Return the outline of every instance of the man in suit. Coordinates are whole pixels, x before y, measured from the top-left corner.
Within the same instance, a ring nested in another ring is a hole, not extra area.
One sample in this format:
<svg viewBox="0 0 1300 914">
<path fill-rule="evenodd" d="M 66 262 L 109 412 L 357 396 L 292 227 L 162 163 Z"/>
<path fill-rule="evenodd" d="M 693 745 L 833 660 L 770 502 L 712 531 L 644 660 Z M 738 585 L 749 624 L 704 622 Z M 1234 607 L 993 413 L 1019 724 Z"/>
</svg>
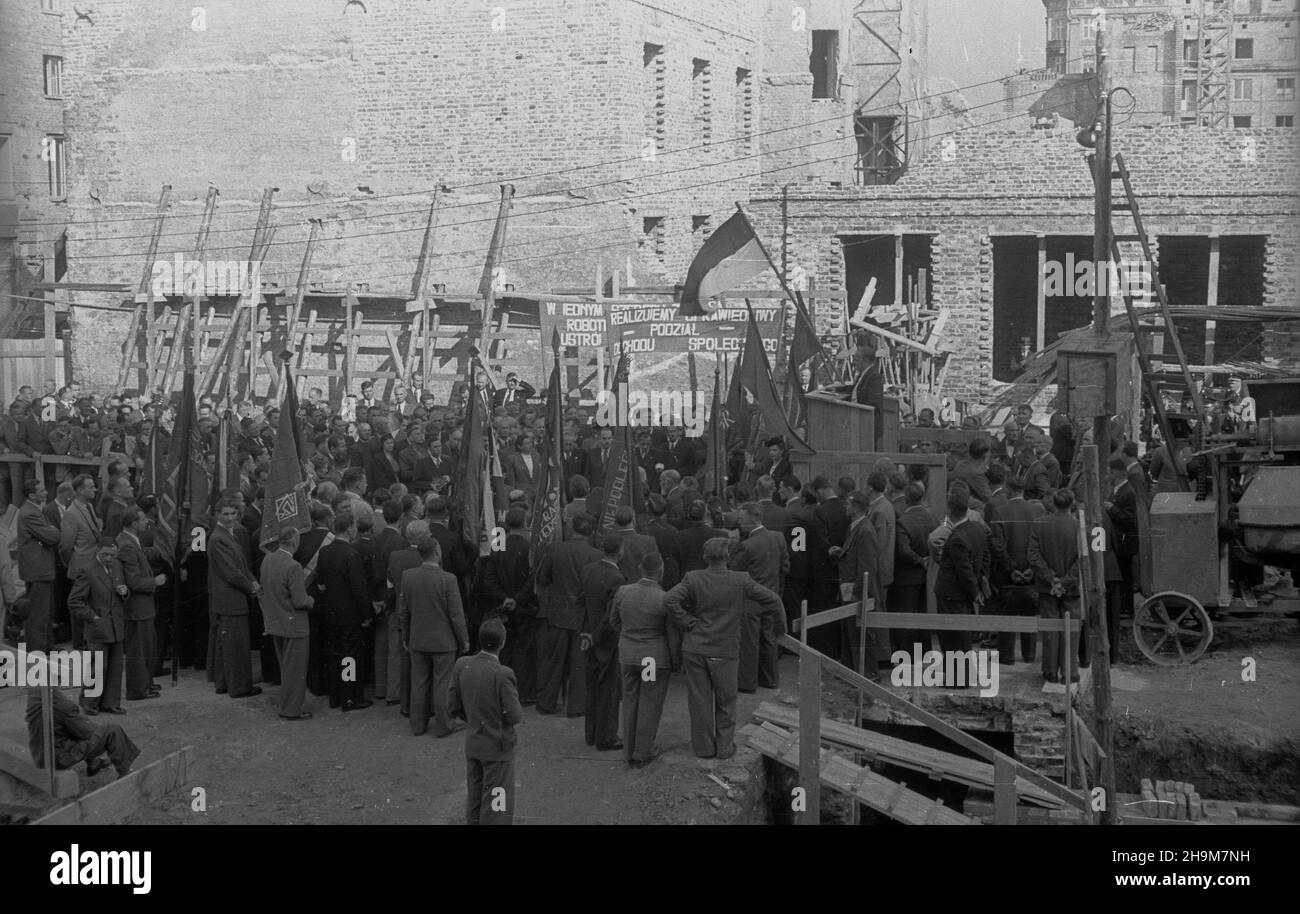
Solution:
<svg viewBox="0 0 1300 914">
<path fill-rule="evenodd" d="M 55 588 L 57 573 L 57 551 L 60 541 L 60 529 L 50 522 L 43 510 L 47 495 L 42 479 L 32 478 L 23 483 L 24 502 L 17 515 L 18 549 L 18 572 L 25 585 L 30 607 L 24 627 L 24 638 L 29 650 L 50 651 L 53 647 L 53 628 L 55 620 Z"/>
<path fill-rule="evenodd" d="M 111 482 L 111 487 L 108 492 L 108 498 L 104 504 L 104 535 L 116 538 L 123 528 L 124 524 L 122 517 L 126 510 L 135 505 L 134 492 L 128 477 L 120 475 Z"/>
<path fill-rule="evenodd" d="M 991 565 L 986 532 L 981 524 L 970 520 L 969 496 L 960 487 L 950 491 L 947 501 L 949 533 L 939 558 L 935 592 L 939 613 L 974 614 L 987 597 L 987 580 Z M 939 638 L 942 650 L 966 652 L 971 649 L 970 631 L 940 631 Z"/>
<path fill-rule="evenodd" d="M 262 693 L 261 688 L 253 685 L 252 677 L 248 597 L 260 595 L 260 585 L 252 576 L 245 553 L 234 533 L 241 513 L 239 500 L 234 495 L 223 495 L 217 505 L 217 522 L 207 540 L 209 609 L 216 628 L 214 641 L 210 649 L 210 678 L 214 681 L 216 694 L 229 694 L 231 698 L 251 697 Z"/>
<path fill-rule="evenodd" d="M 1027 470 L 1025 478 L 1024 497 L 1029 500 L 1045 501 L 1061 485 L 1061 466 L 1051 451 L 1051 442 L 1046 438 L 1038 438 L 1032 444 L 1034 459 Z"/>
<path fill-rule="evenodd" d="M 52 705 L 55 769 L 66 770 L 85 760 L 87 775 L 92 778 L 111 763 L 120 778 L 127 774 L 140 751 L 121 726 L 115 723 L 91 722 L 85 715 L 91 713 L 66 696 L 60 689 L 54 688 Z M 28 687 L 25 715 L 29 739 L 28 745 L 34 764 L 39 768 L 45 768 L 44 745 L 45 721 L 43 687 Z"/>
<path fill-rule="evenodd" d="M 74 500 L 63 515 L 61 528 L 60 553 L 67 568 L 68 581 L 74 580 L 80 568 L 94 560 L 103 529 L 102 524 L 93 506 L 96 489 L 94 477 L 87 474 L 79 474 L 73 481 Z M 72 631 L 74 649 L 83 647 L 85 642 L 81 621 L 74 613 Z"/>
<path fill-rule="evenodd" d="M 539 560 L 536 582 L 539 603 L 537 711 L 542 714 L 556 714 L 563 693 L 567 717 L 576 717 L 585 714 L 586 671 L 580 647 L 580 630 L 583 620 L 578 604 L 583 568 L 601 560 L 603 554 L 587 541 L 594 527 L 591 518 L 585 515 L 574 518 L 572 537 L 545 548 Z"/>
<path fill-rule="evenodd" d="M 389 588 L 386 600 L 386 609 L 395 619 L 389 624 L 397 634 L 400 648 L 400 625 L 395 621 L 397 603 L 400 598 L 402 580 L 406 571 L 417 567 L 424 562 L 417 549 L 412 545 L 390 552 L 387 569 L 387 579 Z M 397 694 L 389 694 L 386 699 L 387 705 L 398 704 L 400 715 L 410 717 L 411 683 L 411 662 L 409 652 L 402 646 L 399 670 L 399 690 Z M 423 537 L 430 534 L 430 526 L 426 520 L 413 520 L 406 526 L 406 539 L 410 542 L 417 542 Z"/>
<path fill-rule="evenodd" d="M 525 510 L 517 505 L 506 512 L 505 522 L 506 534 L 505 548 L 493 551 L 484 561 L 482 594 L 491 604 L 495 612 L 509 617 L 507 626 L 512 644 L 504 660 L 518 675 L 520 701 L 526 706 L 535 703 L 537 698 L 537 660 L 538 604 L 529 559 L 530 547 Z"/>
<path fill-rule="evenodd" d="M 656 491 L 648 495 L 646 502 L 649 518 L 642 531 L 655 540 L 657 550 L 663 559 L 663 583 L 671 588 L 680 577 L 675 555 L 675 542 L 679 531 L 669 523 L 666 516 L 667 510 L 667 502 L 663 495 Z"/>
<path fill-rule="evenodd" d="M 300 543 L 301 536 L 295 527 L 284 525 L 278 531 L 276 550 L 267 555 L 260 570 L 261 600 L 267 635 L 273 639 L 280 670 L 279 717 L 288 720 L 310 719 L 312 712 L 303 710 L 305 697 L 310 631 L 308 615 L 314 604 L 312 597 L 307 593 L 304 569 L 292 558 Z"/>
<path fill-rule="evenodd" d="M 83 624 L 86 643 L 90 649 L 102 651 L 105 659 L 102 674 L 101 694 L 93 697 L 82 696 L 82 704 L 88 714 L 98 713 L 125 714 L 121 706 L 126 622 L 124 608 L 129 591 L 124 581 L 122 571 L 117 559 L 117 545 L 111 538 L 103 537 L 98 543 L 93 557 L 88 561 L 79 564 L 73 581 L 69 602 L 72 613 Z"/>
<path fill-rule="evenodd" d="M 152 681 L 156 658 L 155 592 L 167 582 L 166 575 L 153 573 L 151 561 L 142 540 L 148 521 L 138 507 L 129 506 L 120 513 L 121 532 L 117 535 L 118 557 L 125 583 L 130 592 L 126 602 L 125 643 L 126 700 L 141 700 L 159 697 L 161 689 Z M 156 552 L 151 546 L 149 551 Z"/>
<path fill-rule="evenodd" d="M 464 653 L 469 651 L 468 635 L 457 579 L 439 566 L 441 548 L 433 535 L 426 535 L 417 542 L 416 547 L 422 558 L 422 565 L 404 572 L 397 614 L 404 644 L 411 656 L 411 708 L 410 725 L 412 734 L 418 736 L 426 732 L 431 709 L 434 719 L 434 736 L 445 737 L 463 728 L 454 722 L 448 710 L 448 690 L 457 650 Z"/>
<path fill-rule="evenodd" d="M 613 430 L 609 428 L 602 428 L 599 432 L 596 446 L 586 452 L 586 464 L 583 474 L 591 487 L 604 487 L 606 480 L 613 448 Z"/>
<path fill-rule="evenodd" d="M 633 456 L 633 466 L 644 470 L 647 490 L 651 493 L 660 493 L 659 476 L 664 466 L 660 460 L 658 452 L 652 445 L 652 435 L 649 429 L 638 429 L 636 435 L 636 443 Z"/>
<path fill-rule="evenodd" d="M 990 461 L 991 446 L 989 440 L 983 436 L 972 439 L 968 447 L 968 456 L 957 463 L 949 477 L 949 486 L 958 481 L 965 483 L 970 494 L 979 500 L 981 504 L 987 503 L 992 497 L 992 489 L 986 474 Z"/>
<path fill-rule="evenodd" d="M 813 511 L 814 519 L 822 531 L 827 547 L 825 552 L 814 556 L 814 600 L 809 608 L 819 610 L 833 607 L 838 604 L 840 589 L 837 546 L 841 549 L 849 531 L 848 503 L 849 497 L 856 489 L 856 482 L 851 476 L 840 477 L 833 488 L 826 477 L 817 477 L 812 484 L 819 500 Z M 810 638 L 819 631 L 815 629 L 810 634 Z"/>
<path fill-rule="evenodd" d="M 1035 577 L 1039 615 L 1045 618 L 1081 618 L 1078 558 L 1078 523 L 1073 515 L 1074 497 L 1070 489 L 1060 489 L 1052 496 L 1053 511 L 1034 520 L 1027 552 Z M 1063 637 L 1058 633 L 1050 632 L 1043 635 L 1042 675 L 1046 682 L 1057 683 L 1062 681 L 1067 665 Z M 1070 682 L 1078 681 L 1079 674 L 1075 670 L 1071 672 Z"/>
<path fill-rule="evenodd" d="M 744 573 L 728 570 L 727 565 L 730 549 L 729 540 L 724 536 L 711 539 L 702 546 L 707 568 L 687 572 L 680 583 L 666 594 L 663 605 L 683 633 L 682 660 L 686 676 L 691 723 L 692 747 L 697 757 L 727 759 L 735 754 L 734 734 L 740 640 L 746 601 L 754 602 L 761 612 L 782 612 L 780 598 Z"/>
<path fill-rule="evenodd" d="M 465 745 L 467 764 L 467 825 L 508 825 L 513 823 L 515 798 L 514 755 L 517 739 L 514 727 L 523 719 L 513 671 L 499 663 L 499 655 L 506 639 L 505 627 L 496 617 L 485 620 L 478 632 L 479 653 L 456 660 L 448 690 L 448 707 L 450 714 L 467 722 Z"/>
<path fill-rule="evenodd" d="M 786 631 L 792 630 L 793 620 L 800 616 L 801 605 L 806 599 L 812 603 L 814 556 L 825 552 L 827 545 L 822 538 L 821 527 L 815 523 L 813 506 L 806 503 L 802 496 L 803 486 L 797 475 L 789 474 L 780 482 L 779 493 L 784 503 L 784 510 L 789 516 L 789 526 L 786 532 L 786 542 L 790 558 L 790 570 L 786 577 L 782 597 L 786 614 Z"/>
<path fill-rule="evenodd" d="M 374 613 L 366 583 L 362 555 L 352 543 L 356 536 L 355 522 L 349 513 L 336 515 L 333 524 L 334 541 L 322 547 L 318 567 L 319 580 L 324 593 L 327 616 L 326 622 L 330 661 L 329 696 L 330 707 L 350 711 L 368 708 L 373 703 L 365 698 L 360 673 L 360 659 L 364 641 L 363 628 L 369 625 Z"/>
<path fill-rule="evenodd" d="M 755 500 L 761 511 L 762 524 L 767 529 L 785 537 L 793 523 L 789 507 L 776 505 L 774 499 L 777 489 L 776 479 L 765 474 L 755 481 Z"/>
<path fill-rule="evenodd" d="M 884 604 L 879 567 L 879 551 L 874 530 L 868 518 L 870 499 L 866 493 L 854 491 L 849 494 L 847 501 L 848 528 L 842 546 L 831 548 L 830 553 L 838 561 L 839 583 L 839 600 L 841 605 L 863 599 L 863 574 L 867 575 L 869 591 L 867 595 L 879 610 Z M 861 634 L 857 619 L 852 617 L 841 620 L 841 651 L 847 665 L 864 670 L 864 675 L 874 679 L 877 675 L 874 638 L 871 628 L 866 630 L 864 656 L 858 657 Z"/>
<path fill-rule="evenodd" d="M 673 670 L 681 668 L 680 633 L 664 605 L 664 592 L 660 584 L 664 562 L 658 553 L 647 553 L 641 560 L 639 580 L 617 589 L 610 612 L 610 625 L 619 636 L 619 658 L 623 691 L 622 713 L 626 735 L 626 758 L 630 767 L 639 768 L 654 758 L 654 742 Z"/>
<path fill-rule="evenodd" d="M 885 494 L 888 487 L 888 473 L 878 469 L 869 474 L 867 482 L 868 505 L 867 519 L 875 535 L 878 557 L 877 567 L 880 580 L 880 591 L 884 598 L 881 610 L 887 610 L 894 576 L 894 561 L 897 519 L 894 509 Z"/>
<path fill-rule="evenodd" d="M 320 696 L 328 694 L 329 673 L 328 666 L 328 645 L 324 594 L 317 585 L 320 548 L 333 541 L 332 525 L 333 513 L 329 506 L 313 500 L 308 507 L 312 527 L 302 534 L 293 558 L 304 568 L 307 591 L 313 598 L 314 604 L 309 616 L 310 635 L 308 649 L 307 688 L 314 694 Z"/>
<path fill-rule="evenodd" d="M 1038 601 L 1034 583 L 1034 572 L 1029 559 L 1029 544 L 1035 521 L 1045 513 L 1041 503 L 1027 501 L 1025 480 L 1016 476 L 1006 478 L 1007 502 L 993 511 L 990 524 L 990 540 L 993 556 L 993 582 L 996 586 L 1000 612 L 1005 615 L 1032 616 L 1036 614 Z M 1015 632 L 998 633 L 997 646 L 1002 666 L 1014 666 L 1015 648 Z M 1020 638 L 1022 659 L 1026 662 L 1034 662 L 1036 650 L 1036 634 L 1023 631 Z"/>
<path fill-rule="evenodd" d="M 396 605 L 389 606 L 387 600 L 389 589 L 387 574 L 389 559 L 394 552 L 410 545 L 396 528 L 401 515 L 401 502 L 396 499 L 391 499 L 383 504 L 382 512 L 376 512 L 378 520 L 381 516 L 385 524 L 371 539 L 370 579 L 372 599 L 385 601 L 385 611 L 375 619 L 374 642 L 375 700 L 384 700 L 391 704 L 397 703 L 401 689 L 400 679 L 402 647 L 399 631 L 392 614 Z"/>
<path fill-rule="evenodd" d="M 1113 547 L 1122 579 L 1119 604 L 1114 611 L 1119 615 L 1132 615 L 1134 609 L 1133 598 L 1135 575 L 1135 565 L 1140 553 L 1138 518 L 1140 490 L 1134 486 L 1134 476 L 1125 457 L 1117 455 L 1110 458 L 1107 465 L 1110 471 L 1111 494 L 1103 503 L 1115 532 Z"/>
<path fill-rule="evenodd" d="M 618 736 L 620 686 L 617 659 L 618 638 L 610 624 L 609 614 L 615 590 L 627 582 L 620 570 L 621 542 L 618 537 L 606 537 L 602 545 L 604 555 L 601 560 L 588 565 L 582 570 L 576 608 L 582 613 L 583 620 L 580 635 L 580 649 L 586 653 L 586 699 L 585 730 L 586 742 L 601 751 L 623 749 L 624 745 Z"/>
<path fill-rule="evenodd" d="M 620 571 L 626 580 L 631 581 L 638 580 L 640 576 L 641 561 L 644 556 L 658 551 L 658 544 L 652 536 L 636 532 L 634 526 L 635 514 L 630 506 L 621 506 L 613 512 L 616 528 L 611 535 L 621 538 L 622 544 L 620 563 Z"/>
<path fill-rule="evenodd" d="M 530 504 L 535 499 L 539 473 L 543 458 L 534 450 L 534 435 L 526 430 L 517 437 L 516 450 L 507 456 L 504 471 L 506 481 L 510 488 L 524 491 Z"/>
<path fill-rule="evenodd" d="M 673 560 L 679 581 L 688 571 L 701 570 L 707 565 L 703 555 L 703 544 L 714 538 L 727 536 L 726 531 L 709 526 L 707 505 L 703 502 L 695 501 L 686 506 L 685 518 L 688 526 L 676 532 L 673 542 L 672 550 Z"/>
<path fill-rule="evenodd" d="M 658 451 L 657 464 L 662 464 L 662 471 L 675 470 L 683 477 L 697 475 L 704 466 L 704 457 L 695 439 L 684 438 L 681 426 L 670 426 L 665 429 L 665 442 Z"/>
<path fill-rule="evenodd" d="M 511 405 L 517 405 L 521 407 L 531 398 L 537 395 L 536 389 L 526 382 L 522 381 L 515 372 L 508 372 L 506 380 L 506 385 L 493 392 L 493 408 Z"/>
<path fill-rule="evenodd" d="M 759 685 L 774 689 L 779 687 L 778 654 L 777 638 L 786 631 L 784 607 L 774 614 L 767 605 L 747 600 L 741 634 L 737 681 L 738 691 L 754 692 Z M 762 522 L 763 509 L 757 503 L 745 503 L 739 510 L 741 539 L 732 552 L 729 565 L 732 570 L 745 572 L 755 581 L 773 593 L 782 594 L 785 575 L 789 573 L 790 561 L 787 545 L 783 534 L 766 528 Z"/>
<path fill-rule="evenodd" d="M 928 538 L 940 522 L 924 502 L 924 488 L 920 483 L 910 482 L 904 488 L 904 509 L 897 522 L 895 541 L 895 575 L 890 595 L 892 609 L 896 612 L 927 613 L 927 579 L 929 564 Z M 930 649 L 930 633 L 925 630 L 890 629 L 893 650 L 912 651 L 915 644 L 921 644 L 922 653 Z"/>
</svg>

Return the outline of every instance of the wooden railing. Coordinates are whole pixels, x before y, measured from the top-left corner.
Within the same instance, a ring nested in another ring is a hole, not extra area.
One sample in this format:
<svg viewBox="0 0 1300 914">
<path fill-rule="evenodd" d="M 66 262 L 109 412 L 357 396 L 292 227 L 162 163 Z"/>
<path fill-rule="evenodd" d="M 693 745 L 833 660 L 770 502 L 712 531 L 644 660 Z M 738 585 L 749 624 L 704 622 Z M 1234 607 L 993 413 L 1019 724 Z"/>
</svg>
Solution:
<svg viewBox="0 0 1300 914">
<path fill-rule="evenodd" d="M 855 725 L 861 725 L 863 697 L 886 705 L 943 736 L 994 766 L 994 824 L 1016 824 L 1017 780 L 1019 776 L 1082 813 L 1090 813 L 1089 798 L 1069 788 L 1072 721 L 1068 682 L 1073 670 L 1074 636 L 1080 631 L 1081 621 L 1075 618 L 1053 619 L 1039 617 L 875 612 L 873 600 L 866 599 L 808 615 L 806 601 L 796 624 L 800 639 L 782 634 L 778 643 L 799 655 L 799 780 L 806 804 L 799 824 L 815 825 L 820 823 L 820 783 L 821 715 L 823 673 L 854 686 L 858 695 L 858 711 Z M 867 629 L 905 628 L 909 630 L 1058 633 L 1064 636 L 1066 662 L 1065 785 L 1060 784 L 867 678 L 861 670 L 855 671 L 806 645 L 807 630 L 856 616 L 859 627 L 859 666 L 863 660 Z M 864 574 L 863 593 L 869 592 Z"/>
</svg>

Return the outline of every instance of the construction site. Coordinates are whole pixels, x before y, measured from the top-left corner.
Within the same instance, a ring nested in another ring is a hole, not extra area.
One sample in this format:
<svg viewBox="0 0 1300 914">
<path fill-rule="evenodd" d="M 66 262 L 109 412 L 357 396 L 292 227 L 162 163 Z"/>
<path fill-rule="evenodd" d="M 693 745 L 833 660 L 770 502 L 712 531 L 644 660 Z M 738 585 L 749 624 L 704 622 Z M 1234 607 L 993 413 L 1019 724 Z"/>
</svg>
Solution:
<svg viewBox="0 0 1300 914">
<path fill-rule="evenodd" d="M 783 410 L 807 450 L 779 446 L 796 481 L 856 479 L 861 491 L 882 462 L 923 486 L 922 504 L 939 519 L 976 439 L 1008 452 L 1020 409 L 1041 429 L 1071 429 L 1061 487 L 1077 491 L 1079 612 L 1052 617 L 986 608 L 957 618 L 936 606 L 936 560 L 930 561 L 920 611 L 902 612 L 865 582 L 839 579 L 833 606 L 798 605 L 778 637 L 780 685 L 738 695 L 734 757 L 697 758 L 683 677 L 669 685 L 654 763 L 631 770 L 583 745 L 580 718 L 525 716 L 516 766 L 519 824 L 1300 825 L 1300 150 L 1293 118 L 1300 14 L 1294 0 L 1042 1 L 1025 34 L 1043 36 L 1044 64 L 987 80 L 995 100 L 976 105 L 935 76 L 934 11 L 926 0 L 769 0 L 464 3 L 379 0 L 100 1 L 87 13 L 58 0 L 1 4 L 0 156 L 0 402 L 58 396 L 69 386 L 118 405 L 176 404 L 187 389 L 219 410 L 268 412 L 292 396 L 339 408 L 422 396 L 446 412 L 515 378 L 542 392 L 554 367 L 567 408 L 592 408 L 620 377 L 709 403 L 713 429 L 756 333 Z M 258 705 L 233 703 L 177 669 L 158 701 L 133 704 L 126 724 L 144 751 L 124 777 L 33 765 L 24 688 L 0 688 L 0 819 L 17 824 L 446 824 L 464 820 L 465 778 L 460 740 L 423 743 L 392 729 L 395 708 L 287 727 Z M 106 488 L 112 461 L 136 453 L 130 435 L 82 450 L 24 450 L 0 439 L 0 545 L 17 556 L 25 480 L 88 474 Z M 1117 491 L 1106 463 L 1130 443 L 1152 477 L 1153 496 L 1136 511 L 1132 576 L 1117 585 L 1096 538 Z M 763 258 L 704 315 L 686 310 L 684 288 L 711 236 L 740 218 Z M 994 657 L 990 681 L 953 683 L 897 656 L 895 631 L 955 635 Z M 1000 636 L 1064 644 L 1064 681 L 1044 679 L 1035 660 L 991 650 Z M 1187 448 L 1159 487 L 1151 455 L 1176 441 Z M 768 445 L 755 424 L 739 458 L 749 472 Z M 821 647 L 817 632 L 853 631 L 844 657 Z M 1108 584 L 1125 588 L 1132 611 L 1108 617 Z"/>
</svg>

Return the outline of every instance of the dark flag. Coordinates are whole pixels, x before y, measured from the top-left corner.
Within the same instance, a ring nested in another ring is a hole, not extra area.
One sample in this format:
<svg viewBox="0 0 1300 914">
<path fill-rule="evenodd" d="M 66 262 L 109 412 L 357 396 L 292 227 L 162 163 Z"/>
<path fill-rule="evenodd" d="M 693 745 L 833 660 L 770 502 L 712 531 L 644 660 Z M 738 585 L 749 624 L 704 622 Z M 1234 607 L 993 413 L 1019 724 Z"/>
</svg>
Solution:
<svg viewBox="0 0 1300 914">
<path fill-rule="evenodd" d="M 727 476 L 726 438 L 727 432 L 727 417 L 722 405 L 721 392 L 721 373 L 719 368 L 715 367 L 714 378 L 714 386 L 709 416 L 708 442 L 709 446 L 708 458 L 709 464 L 708 470 L 713 484 L 713 494 L 721 497 L 725 491 Z"/>
<path fill-rule="evenodd" d="M 297 415 L 297 398 L 289 365 L 289 359 L 285 359 L 286 380 L 281 405 L 275 447 L 268 473 L 263 504 L 260 544 L 263 549 L 274 548 L 281 525 L 291 525 L 302 532 L 311 528 L 308 504 L 308 488 L 303 471 Z"/>
<path fill-rule="evenodd" d="M 491 455 L 487 441 L 490 431 L 484 394 L 475 384 L 477 372 L 486 371 L 475 357 L 471 366 L 464 434 L 457 469 L 455 497 L 462 524 L 462 533 L 465 543 L 480 556 L 489 555 L 491 531 L 495 523 L 490 471 Z"/>
<path fill-rule="evenodd" d="M 194 371 L 185 371 L 179 413 L 173 428 L 168 452 L 156 480 L 158 518 L 155 534 L 156 543 L 163 558 L 175 569 L 179 563 L 180 555 L 189 542 L 182 538 L 181 530 L 187 530 L 186 519 L 194 516 L 188 509 L 195 482 L 203 486 L 201 490 L 206 497 L 206 479 L 201 466 L 201 449 L 198 450 L 200 464 L 196 471 L 193 456 L 197 436 L 194 381 Z M 153 460 L 153 445 L 159 441 L 156 429 L 151 446 L 151 463 Z"/>
<path fill-rule="evenodd" d="M 752 309 L 747 300 L 748 318 L 748 332 L 742 356 L 733 381 L 733 392 L 729 397 L 728 410 L 741 409 L 753 424 L 746 428 L 748 445 L 751 449 L 761 430 L 767 435 L 782 435 L 787 442 L 790 456 L 811 457 L 815 452 L 790 425 L 774 384 L 768 359 Z M 754 416 L 749 416 L 749 401 L 755 405 Z"/>
<path fill-rule="evenodd" d="M 563 451 L 563 410 L 560 375 L 560 359 L 558 329 L 553 329 L 552 348 L 554 359 L 548 387 L 547 402 L 547 440 L 543 442 L 545 458 L 541 461 L 538 480 L 537 501 L 534 507 L 530 553 L 530 567 L 537 568 L 543 546 L 561 541 L 563 533 L 563 496 L 564 482 L 561 458 Z"/>
<path fill-rule="evenodd" d="M 690 265 L 682 293 L 679 312 L 682 317 L 700 317 L 710 311 L 709 300 L 738 286 L 764 270 L 770 264 L 755 233 L 743 212 L 737 211 L 708 237 Z"/>
<path fill-rule="evenodd" d="M 622 505 L 634 505 L 633 494 L 633 478 L 631 472 L 631 457 L 634 452 L 628 443 L 630 425 L 620 427 L 616 423 L 612 428 L 614 435 L 609 458 L 609 467 L 605 479 L 605 498 L 600 517 L 600 528 L 611 528 L 615 526 L 614 513 Z M 625 408 L 620 399 L 626 396 L 630 365 L 626 351 L 621 349 L 611 388 L 607 395 L 615 417 L 620 416 L 620 410 Z"/>
</svg>

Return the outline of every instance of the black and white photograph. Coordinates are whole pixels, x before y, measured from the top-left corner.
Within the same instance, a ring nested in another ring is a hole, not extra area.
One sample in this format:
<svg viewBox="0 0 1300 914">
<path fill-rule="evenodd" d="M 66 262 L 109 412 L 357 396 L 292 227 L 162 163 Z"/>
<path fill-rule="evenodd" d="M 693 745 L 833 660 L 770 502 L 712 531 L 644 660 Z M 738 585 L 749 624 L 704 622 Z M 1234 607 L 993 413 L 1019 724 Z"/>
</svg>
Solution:
<svg viewBox="0 0 1300 914">
<path fill-rule="evenodd" d="M 872 836 L 872 868 L 912 859 L 918 873 L 995 873 L 999 845 L 1060 893 L 1071 858 L 1087 873 L 1078 886 L 1248 887 L 1279 825 L 1300 825 L 1300 169 L 1298 0 L 0 0 L 0 827 L 36 862 L 0 889 L 112 886 L 157 896 L 177 869 L 162 856 L 220 847 L 187 825 L 249 826 L 250 854 L 307 853 L 280 826 L 1021 826 L 1006 842 L 937 838 L 930 851 Z"/>
</svg>

